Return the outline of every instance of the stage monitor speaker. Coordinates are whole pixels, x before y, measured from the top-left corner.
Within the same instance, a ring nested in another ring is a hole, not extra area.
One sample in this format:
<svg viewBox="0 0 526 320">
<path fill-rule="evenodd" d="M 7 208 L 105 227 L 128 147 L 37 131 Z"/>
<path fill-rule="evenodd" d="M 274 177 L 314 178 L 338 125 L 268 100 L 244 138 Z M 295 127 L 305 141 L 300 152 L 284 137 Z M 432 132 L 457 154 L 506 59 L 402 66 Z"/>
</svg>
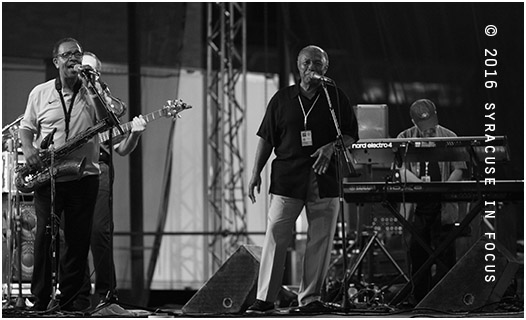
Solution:
<svg viewBox="0 0 526 320">
<path fill-rule="evenodd" d="M 261 247 L 244 245 L 236 250 L 224 263 L 217 271 L 189 301 L 183 306 L 182 311 L 185 314 L 235 314 L 243 312 L 255 301 L 256 295 L 258 274 L 261 255 Z"/>
<path fill-rule="evenodd" d="M 506 248 L 496 241 L 490 240 L 483 235 L 456 264 L 419 303 L 415 308 L 429 308 L 444 311 L 466 311 L 490 309 L 497 306 L 493 303 L 500 301 L 504 292 L 509 286 L 519 266 L 519 262 Z"/>
</svg>

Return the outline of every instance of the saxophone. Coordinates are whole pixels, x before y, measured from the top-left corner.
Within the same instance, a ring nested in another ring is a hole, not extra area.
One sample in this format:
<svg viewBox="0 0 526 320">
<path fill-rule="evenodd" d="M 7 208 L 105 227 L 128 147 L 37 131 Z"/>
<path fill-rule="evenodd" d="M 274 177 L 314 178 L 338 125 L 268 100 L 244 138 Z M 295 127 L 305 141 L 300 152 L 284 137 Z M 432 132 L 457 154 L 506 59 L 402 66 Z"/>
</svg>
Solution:
<svg viewBox="0 0 526 320">
<path fill-rule="evenodd" d="M 72 176 L 80 178 L 84 169 L 86 159 L 82 158 L 77 160 L 62 159 L 74 151 L 80 148 L 92 138 L 99 133 L 105 131 L 109 126 L 106 121 L 100 121 L 94 126 L 77 135 L 65 144 L 53 151 L 53 156 L 49 150 L 42 150 L 39 155 L 43 163 L 42 168 L 33 168 L 26 164 L 19 166 L 15 171 L 15 185 L 18 190 L 24 193 L 28 193 L 50 183 L 52 173 L 54 177 Z M 55 162 L 52 170 L 50 170 L 52 155 Z"/>
</svg>

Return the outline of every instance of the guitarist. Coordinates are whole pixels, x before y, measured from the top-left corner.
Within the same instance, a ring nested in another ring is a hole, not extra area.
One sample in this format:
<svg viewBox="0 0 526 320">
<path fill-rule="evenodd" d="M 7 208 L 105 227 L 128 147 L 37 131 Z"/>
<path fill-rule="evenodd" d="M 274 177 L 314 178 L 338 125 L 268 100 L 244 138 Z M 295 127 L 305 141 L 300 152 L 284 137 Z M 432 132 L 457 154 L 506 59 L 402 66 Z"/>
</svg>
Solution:
<svg viewBox="0 0 526 320">
<path fill-rule="evenodd" d="M 103 305 L 117 299 L 116 292 L 116 282 L 112 243 L 113 233 L 114 228 L 112 210 L 112 202 L 110 198 L 113 179 L 114 177 L 110 159 L 109 141 L 100 144 L 99 164 L 101 173 L 99 177 L 99 188 L 94 213 L 91 238 L 91 249 L 96 276 L 95 289 L 99 303 L 97 309 L 102 309 Z M 135 149 L 142 134 L 146 128 L 146 122 L 142 115 L 133 118 L 129 134 L 112 137 L 113 150 L 121 156 L 127 155 Z M 97 79 L 104 89 L 101 93 L 112 108 L 117 117 L 123 116 L 126 111 L 125 105 L 111 95 L 108 88 L 101 80 Z M 92 52 L 85 52 L 82 61 L 82 66 L 91 66 L 96 72 L 98 78 L 102 63 Z M 125 315 L 126 311 L 112 303 L 109 315 Z M 87 297 L 89 293 L 89 279 L 87 279 L 81 295 Z M 89 270 L 87 273 L 89 278 Z"/>
</svg>

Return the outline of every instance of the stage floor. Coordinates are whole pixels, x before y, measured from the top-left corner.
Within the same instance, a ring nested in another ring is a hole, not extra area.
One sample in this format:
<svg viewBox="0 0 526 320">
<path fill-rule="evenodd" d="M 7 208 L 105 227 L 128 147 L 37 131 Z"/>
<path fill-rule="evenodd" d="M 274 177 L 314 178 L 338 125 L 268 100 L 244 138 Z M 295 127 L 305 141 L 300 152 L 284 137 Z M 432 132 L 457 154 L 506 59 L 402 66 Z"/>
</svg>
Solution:
<svg viewBox="0 0 526 320">
<path fill-rule="evenodd" d="M 111 304 L 104 308 L 87 312 L 37 312 L 25 310 L 10 306 L 4 306 L 2 313 L 2 318 L 44 318 L 57 317 L 86 318 L 90 317 L 97 318 L 173 318 L 177 317 L 196 318 L 268 318 L 301 317 L 328 318 L 347 317 L 370 318 L 381 318 L 385 317 L 392 318 L 428 317 L 437 318 L 524 318 L 523 305 L 523 301 L 510 301 L 506 302 L 501 302 L 493 311 L 481 312 L 443 312 L 438 310 L 428 309 L 398 309 L 384 307 L 384 308 L 353 309 L 350 311 L 344 312 L 337 309 L 333 312 L 322 313 L 318 314 L 303 314 L 289 313 L 290 308 L 279 308 L 272 314 L 260 315 L 252 315 L 224 313 L 222 314 L 185 314 L 182 310 L 182 306 L 177 306 L 153 309 L 149 308 L 130 308 L 124 305 Z"/>
</svg>

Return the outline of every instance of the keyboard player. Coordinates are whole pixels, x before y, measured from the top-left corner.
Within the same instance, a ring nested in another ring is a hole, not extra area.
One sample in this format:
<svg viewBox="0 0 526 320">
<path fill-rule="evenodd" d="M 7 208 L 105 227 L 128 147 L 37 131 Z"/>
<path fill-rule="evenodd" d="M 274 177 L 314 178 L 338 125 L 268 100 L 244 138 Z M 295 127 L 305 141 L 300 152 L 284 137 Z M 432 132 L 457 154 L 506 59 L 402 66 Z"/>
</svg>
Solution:
<svg viewBox="0 0 526 320">
<path fill-rule="evenodd" d="M 406 205 L 402 212 L 412 224 L 417 234 L 432 248 L 436 248 L 459 219 L 459 208 L 458 203 L 443 203 L 419 202 L 415 204 Z M 426 161 L 405 163 L 402 158 L 402 164 L 399 170 L 401 182 L 457 181 L 461 180 L 467 167 L 465 162 L 440 162 Z M 455 133 L 439 124 L 435 104 L 427 99 L 421 99 L 414 102 L 410 107 L 410 116 L 414 126 L 401 132 L 397 138 L 457 137 Z M 412 236 L 409 242 L 409 260 L 411 268 L 411 274 L 415 274 L 428 258 L 429 254 Z M 427 269 L 422 277 L 414 280 L 414 288 L 412 293 L 413 303 L 418 303 L 433 287 L 431 267 Z M 456 251 L 454 243 L 438 257 L 448 269 L 446 271 L 437 264 L 436 274 L 439 280 L 456 262 Z"/>
</svg>

